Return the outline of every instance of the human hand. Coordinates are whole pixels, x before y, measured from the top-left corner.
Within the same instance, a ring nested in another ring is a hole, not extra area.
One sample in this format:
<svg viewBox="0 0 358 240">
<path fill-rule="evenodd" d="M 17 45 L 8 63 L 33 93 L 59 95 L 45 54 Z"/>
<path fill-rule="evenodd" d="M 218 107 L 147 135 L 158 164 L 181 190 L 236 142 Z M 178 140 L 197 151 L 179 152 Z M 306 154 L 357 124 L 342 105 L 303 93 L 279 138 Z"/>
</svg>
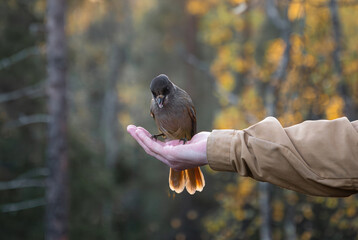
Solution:
<svg viewBox="0 0 358 240">
<path fill-rule="evenodd" d="M 127 130 L 132 136 L 141 146 L 146 152 L 148 154 L 156 158 L 164 163 L 170 167 L 177 170 L 188 169 L 208 164 L 206 156 L 206 151 L 207 139 L 211 132 L 201 132 L 193 136 L 193 138 L 189 141 L 184 144 L 178 140 L 175 140 L 164 142 L 159 141 L 151 138 L 152 135 L 145 129 L 141 127 L 137 127 L 133 125 L 128 125 Z"/>
</svg>

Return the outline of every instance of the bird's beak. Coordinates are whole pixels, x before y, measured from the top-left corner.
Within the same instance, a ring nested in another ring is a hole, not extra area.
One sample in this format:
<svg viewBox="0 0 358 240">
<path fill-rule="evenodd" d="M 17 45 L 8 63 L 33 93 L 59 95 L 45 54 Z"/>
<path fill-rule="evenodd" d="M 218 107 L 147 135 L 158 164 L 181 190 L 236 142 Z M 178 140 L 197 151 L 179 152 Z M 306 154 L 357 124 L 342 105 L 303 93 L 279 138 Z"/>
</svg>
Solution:
<svg viewBox="0 0 358 240">
<path fill-rule="evenodd" d="M 163 104 L 165 96 L 161 95 L 160 95 L 156 97 L 156 101 L 160 109 L 161 108 L 163 107 Z"/>
</svg>

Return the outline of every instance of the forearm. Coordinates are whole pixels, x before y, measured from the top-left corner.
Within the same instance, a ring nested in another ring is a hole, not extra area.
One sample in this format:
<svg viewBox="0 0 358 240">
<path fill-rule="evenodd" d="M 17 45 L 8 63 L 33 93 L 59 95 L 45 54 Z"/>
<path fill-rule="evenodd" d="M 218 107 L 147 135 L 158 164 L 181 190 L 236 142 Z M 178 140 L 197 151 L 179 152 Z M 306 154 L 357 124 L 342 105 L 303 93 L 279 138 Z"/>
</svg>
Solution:
<svg viewBox="0 0 358 240">
<path fill-rule="evenodd" d="M 283 128 L 275 118 L 268 118 L 263 121 L 245 130 L 214 130 L 208 139 L 207 148 L 207 157 L 210 167 L 219 171 L 235 171 L 244 176 L 249 176 L 257 180 L 270 182 L 279 186 L 307 194 L 323 196 L 348 196 L 358 191 L 358 131 L 358 122 L 352 124 L 346 119 L 340 119 L 333 121 L 310 121 L 288 128 Z"/>
</svg>

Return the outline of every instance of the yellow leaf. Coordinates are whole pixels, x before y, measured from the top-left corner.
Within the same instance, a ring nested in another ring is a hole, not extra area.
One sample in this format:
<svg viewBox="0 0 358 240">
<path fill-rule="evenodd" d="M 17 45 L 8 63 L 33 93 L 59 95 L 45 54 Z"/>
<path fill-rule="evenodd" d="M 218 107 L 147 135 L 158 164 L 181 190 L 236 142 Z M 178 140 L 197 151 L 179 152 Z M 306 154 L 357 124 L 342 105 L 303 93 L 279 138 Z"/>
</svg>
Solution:
<svg viewBox="0 0 358 240">
<path fill-rule="evenodd" d="M 234 89 L 235 85 L 235 80 L 233 75 L 229 72 L 225 72 L 219 76 L 218 79 L 219 82 L 223 88 L 227 91 L 232 91 Z"/>
<path fill-rule="evenodd" d="M 232 57 L 232 48 L 231 50 L 230 46 L 224 45 L 225 46 L 221 46 L 218 50 L 218 57 L 223 64 L 228 65 L 230 64 Z"/>
<path fill-rule="evenodd" d="M 304 64 L 308 67 L 314 67 L 316 64 L 316 60 L 314 56 L 310 54 L 307 54 L 304 59 Z"/>
<path fill-rule="evenodd" d="M 338 200 L 335 198 L 327 198 L 326 203 L 326 205 L 327 207 L 332 209 L 337 207 L 338 203 Z"/>
<path fill-rule="evenodd" d="M 232 60 L 232 66 L 233 70 L 234 70 L 241 73 L 245 71 L 245 64 L 244 60 L 240 58 L 236 58 L 233 62 Z"/>
<path fill-rule="evenodd" d="M 220 74 L 226 70 L 226 68 L 225 64 L 221 61 L 219 60 L 221 59 L 216 59 L 213 63 L 210 68 L 210 72 L 215 76 L 217 77 L 221 75 Z"/>
<path fill-rule="evenodd" d="M 306 219 L 312 219 L 313 215 L 313 213 L 311 205 L 307 204 L 305 204 L 304 206 L 303 204 L 302 210 L 303 214 Z"/>
<path fill-rule="evenodd" d="M 352 217 L 356 215 L 356 207 L 353 205 L 348 208 L 347 209 L 346 213 L 348 217 Z"/>
<path fill-rule="evenodd" d="M 312 232 L 308 231 L 307 231 L 303 233 L 301 237 L 301 240 L 307 240 L 311 239 L 312 235 Z"/>
<path fill-rule="evenodd" d="M 242 115 L 236 106 L 232 106 L 224 109 L 216 116 L 214 123 L 214 128 L 219 129 L 240 129 L 244 127 L 246 127 L 246 125 L 244 126 L 245 121 Z"/>
<path fill-rule="evenodd" d="M 316 99 L 317 95 L 316 97 L 316 93 L 314 89 L 314 88 L 311 87 L 307 87 L 304 92 L 302 97 L 309 102 L 311 102 Z"/>
<path fill-rule="evenodd" d="M 219 45 L 228 40 L 232 38 L 232 32 L 231 30 L 227 28 L 222 27 L 217 29 L 216 29 L 212 31 L 208 38 L 208 42 L 212 45 Z"/>
<path fill-rule="evenodd" d="M 231 0 L 229 1 L 233 4 L 237 4 L 236 5 L 240 4 L 244 2 L 246 2 L 246 0 Z"/>
<path fill-rule="evenodd" d="M 273 41 L 272 41 L 268 48 L 266 53 L 266 57 L 269 63 L 273 64 L 275 66 L 278 64 L 283 54 L 285 47 L 286 46 L 284 41 L 280 38 L 277 39 Z"/>
<path fill-rule="evenodd" d="M 193 15 L 202 15 L 206 13 L 209 9 L 209 6 L 207 2 L 206 1 L 194 0 L 189 0 L 186 5 L 186 8 L 189 13 Z"/>
<path fill-rule="evenodd" d="M 35 2 L 34 11 L 39 14 L 41 13 L 43 14 L 46 10 L 46 1 L 42 0 L 38 1 Z M 9 6 L 12 3 L 16 3 L 16 1 L 9 1 Z"/>
<path fill-rule="evenodd" d="M 256 118 L 257 121 L 264 118 L 265 116 L 265 112 L 261 96 L 260 97 L 256 91 L 255 87 L 251 86 L 250 86 L 246 88 L 245 88 L 243 92 L 240 106 L 242 107 L 243 111 L 245 111 Z"/>
<path fill-rule="evenodd" d="M 302 18 L 304 15 L 304 7 L 302 3 L 300 2 L 292 2 L 289 7 L 288 12 L 288 17 L 291 21 Z"/>
<path fill-rule="evenodd" d="M 302 37 L 296 34 L 293 34 L 290 39 L 291 45 L 291 54 L 292 62 L 296 65 L 304 64 L 304 60 L 305 60 L 303 56 L 302 51 L 304 47 L 303 40 L 302 42 Z"/>
<path fill-rule="evenodd" d="M 238 197 L 239 199 L 247 196 L 251 193 L 252 193 L 253 188 L 255 187 L 255 183 L 252 179 L 248 178 L 241 178 L 241 180 L 239 184 Z"/>
<path fill-rule="evenodd" d="M 343 116 L 344 102 L 342 98 L 338 96 L 335 96 L 331 98 L 327 107 L 325 111 L 326 115 L 326 118 L 330 120 L 335 119 L 339 117 Z"/>
<path fill-rule="evenodd" d="M 282 202 L 280 201 L 275 201 L 273 204 L 273 210 L 272 214 L 273 216 L 273 220 L 277 222 L 281 222 L 284 216 L 284 206 Z"/>
<path fill-rule="evenodd" d="M 236 209 L 234 212 L 234 214 L 235 218 L 239 221 L 241 221 L 245 219 L 245 212 L 241 209 Z"/>
<path fill-rule="evenodd" d="M 291 126 L 298 123 L 302 121 L 302 116 L 300 112 L 294 112 L 296 113 L 289 112 L 287 112 L 278 118 L 280 122 L 283 126 Z"/>
<path fill-rule="evenodd" d="M 347 63 L 345 66 L 344 70 L 345 74 L 353 74 L 358 72 L 358 60 L 354 60 L 352 61 Z"/>
</svg>

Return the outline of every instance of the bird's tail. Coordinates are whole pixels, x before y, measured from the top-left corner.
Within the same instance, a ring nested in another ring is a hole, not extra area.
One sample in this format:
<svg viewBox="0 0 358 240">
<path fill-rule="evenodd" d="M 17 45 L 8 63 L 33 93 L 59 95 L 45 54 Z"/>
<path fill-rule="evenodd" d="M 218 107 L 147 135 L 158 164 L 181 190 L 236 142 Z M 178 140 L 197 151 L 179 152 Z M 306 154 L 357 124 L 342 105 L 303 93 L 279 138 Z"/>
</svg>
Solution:
<svg viewBox="0 0 358 240">
<path fill-rule="evenodd" d="M 169 186 L 171 190 L 177 192 L 175 193 L 180 193 L 184 190 L 186 183 L 186 181 L 185 170 L 181 170 L 177 171 L 171 168 L 170 167 L 169 180 Z"/>
<path fill-rule="evenodd" d="M 187 169 L 185 170 L 186 180 L 186 189 L 188 192 L 188 193 L 192 195 L 197 191 L 201 192 L 203 189 L 205 185 L 205 180 L 203 175 L 200 169 L 200 167 L 195 167 L 197 168 Z"/>
<path fill-rule="evenodd" d="M 182 170 L 177 171 L 171 168 L 170 167 L 169 181 L 169 185 L 171 190 L 177 192 L 175 193 L 180 193 L 184 190 L 185 186 L 188 192 L 188 193 L 193 194 L 197 191 L 201 192 L 203 189 L 205 185 L 205 180 L 203 175 L 199 167 L 198 167 L 190 169 Z"/>
<path fill-rule="evenodd" d="M 175 193 L 180 193 L 184 190 L 185 186 L 189 194 L 193 195 L 196 191 L 197 191 L 201 192 L 203 189 L 205 185 L 205 180 L 203 175 L 199 167 L 198 167 L 190 169 L 182 170 L 177 171 L 171 168 L 170 167 L 169 181 L 169 185 L 171 190 L 177 192 Z"/>
</svg>

